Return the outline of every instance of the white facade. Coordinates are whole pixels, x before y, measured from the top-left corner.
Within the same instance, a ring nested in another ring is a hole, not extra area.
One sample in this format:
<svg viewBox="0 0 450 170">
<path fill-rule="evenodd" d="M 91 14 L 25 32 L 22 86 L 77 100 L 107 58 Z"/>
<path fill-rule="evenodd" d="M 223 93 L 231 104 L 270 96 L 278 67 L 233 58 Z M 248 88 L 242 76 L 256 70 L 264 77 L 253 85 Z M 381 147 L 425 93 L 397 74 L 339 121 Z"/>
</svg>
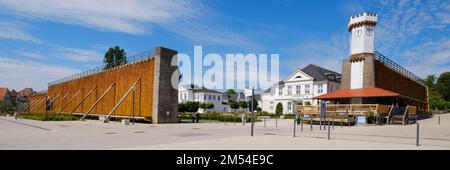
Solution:
<svg viewBox="0 0 450 170">
<path fill-rule="evenodd" d="M 350 18 L 348 26 L 351 33 L 350 44 L 350 55 L 364 53 L 374 53 L 374 28 L 377 22 L 377 15 L 374 13 L 370 13 L 364 12 Z M 350 88 L 355 89 L 363 88 L 363 80 L 364 60 L 360 61 L 355 61 L 351 63 Z"/>
<path fill-rule="evenodd" d="M 334 91 L 339 89 L 340 84 L 336 82 L 330 81 L 315 81 L 315 79 L 309 75 L 300 70 L 296 70 L 289 76 L 277 85 L 271 87 L 270 91 L 263 92 L 261 95 L 261 99 L 259 102 L 259 107 L 261 107 L 263 111 L 266 111 L 270 113 L 275 113 L 277 103 L 281 103 L 283 106 L 283 114 L 290 114 L 294 113 L 294 105 L 301 104 L 305 105 L 309 104 L 314 105 L 318 105 L 319 101 L 312 98 L 317 96 L 322 95 L 328 92 Z"/>
<path fill-rule="evenodd" d="M 188 101 L 197 101 L 201 103 L 212 103 L 214 104 L 214 108 L 207 111 L 226 112 L 230 112 L 231 110 L 229 106 L 224 104 L 223 105 L 224 95 L 223 93 L 208 89 L 204 88 L 200 88 L 197 86 L 194 87 L 195 90 L 193 90 L 188 86 L 179 86 L 178 91 L 178 103 L 182 103 Z M 207 110 L 199 109 L 198 113 L 205 113 L 206 111 Z"/>
<path fill-rule="evenodd" d="M 362 53 L 373 53 L 374 51 L 374 24 L 365 24 L 368 23 L 376 23 L 377 21 L 377 15 L 373 13 L 369 13 L 366 12 L 359 14 L 350 18 L 349 25 L 349 29 L 352 28 L 351 30 L 350 47 L 350 55 Z M 355 25 L 359 25 L 357 26 L 355 28 Z"/>
<path fill-rule="evenodd" d="M 356 89 L 363 88 L 363 74 L 364 64 L 364 60 L 360 61 L 351 63 L 351 77 L 350 75 L 351 80 L 350 83 L 351 89 Z"/>
</svg>

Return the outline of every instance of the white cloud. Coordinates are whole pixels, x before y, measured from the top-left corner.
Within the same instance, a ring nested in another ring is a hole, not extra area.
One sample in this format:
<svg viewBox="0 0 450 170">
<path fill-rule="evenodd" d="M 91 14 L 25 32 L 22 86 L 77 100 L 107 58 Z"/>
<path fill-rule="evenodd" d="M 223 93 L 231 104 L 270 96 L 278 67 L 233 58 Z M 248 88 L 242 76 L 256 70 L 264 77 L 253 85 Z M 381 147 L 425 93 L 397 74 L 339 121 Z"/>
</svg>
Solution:
<svg viewBox="0 0 450 170">
<path fill-rule="evenodd" d="M 19 55 L 33 59 L 44 60 L 48 60 L 48 57 L 42 54 L 36 52 L 20 51 L 18 53 Z"/>
<path fill-rule="evenodd" d="M 102 57 L 99 52 L 92 50 L 87 50 L 74 48 L 66 47 L 55 45 L 48 45 L 54 48 L 50 55 L 54 56 L 53 57 L 71 61 L 84 62 L 96 62 L 101 61 Z"/>
<path fill-rule="evenodd" d="M 8 15 L 13 15 L 21 19 L 49 21 L 86 27 L 104 31 L 113 31 L 139 35 L 144 34 L 150 31 L 152 26 L 160 26 L 187 38 L 201 43 L 206 42 L 210 42 L 219 44 L 239 46 L 256 46 L 243 36 L 246 34 L 228 28 L 222 24 L 226 17 L 221 16 L 216 12 L 210 9 L 197 0 L 120 0 L 105 0 L 101 1 L 95 0 L 16 0 L 0 0 L 0 10 L 4 10 Z"/>
<path fill-rule="evenodd" d="M 422 44 L 407 51 L 403 53 L 403 54 L 407 61 L 405 67 L 407 68 L 421 77 L 425 77 L 428 75 L 434 74 L 439 75 L 445 71 L 449 71 L 450 65 L 450 39 L 444 39 L 446 40 L 441 40 L 434 42 L 429 42 Z"/>
<path fill-rule="evenodd" d="M 449 69 L 450 65 L 449 61 L 450 49 L 450 37 L 448 33 L 450 22 L 450 1 L 428 0 L 430 1 L 382 1 L 379 3 L 372 3 L 379 15 L 379 23 L 376 28 L 376 37 L 375 48 L 406 68 L 410 70 L 415 74 L 421 77 L 425 77 L 430 74 L 439 74 Z"/>
<path fill-rule="evenodd" d="M 49 65 L 35 62 L 23 61 L 16 59 L 12 59 L 0 56 L 0 86 L 5 87 L 17 89 L 21 89 L 27 87 L 31 87 L 36 90 L 43 90 L 47 89 L 47 83 L 53 81 L 57 79 L 71 75 L 80 71 L 80 70 L 67 67 Z"/>
<path fill-rule="evenodd" d="M 141 23 L 165 23 L 179 17 L 192 15 L 196 13 L 196 3 L 193 1 L 167 0 L 163 1 L 151 0 L 137 0 L 133 1 L 113 0 L 104 1 L 92 0 L 16 0 L 12 1 L 8 0 L 0 0 L 0 4 L 6 9 L 12 10 L 16 16 L 36 18 L 39 19 L 78 25 L 106 30 L 130 33 L 135 34 L 143 34 L 148 29 Z"/>
<path fill-rule="evenodd" d="M 348 46 L 349 40 L 345 33 L 341 35 L 335 35 L 329 38 L 327 41 L 315 40 L 304 41 L 298 45 L 292 48 L 287 50 L 289 54 L 290 59 L 282 59 L 282 65 L 287 66 L 292 71 L 296 69 L 305 67 L 309 64 L 313 64 L 338 72 L 340 72 L 342 68 L 342 61 L 347 58 L 348 52 Z"/>
<path fill-rule="evenodd" d="M 0 19 L 0 39 L 20 40 L 21 41 L 39 42 L 41 41 L 34 37 L 25 30 L 25 28 L 26 24 L 19 22 L 1 21 Z"/>
</svg>

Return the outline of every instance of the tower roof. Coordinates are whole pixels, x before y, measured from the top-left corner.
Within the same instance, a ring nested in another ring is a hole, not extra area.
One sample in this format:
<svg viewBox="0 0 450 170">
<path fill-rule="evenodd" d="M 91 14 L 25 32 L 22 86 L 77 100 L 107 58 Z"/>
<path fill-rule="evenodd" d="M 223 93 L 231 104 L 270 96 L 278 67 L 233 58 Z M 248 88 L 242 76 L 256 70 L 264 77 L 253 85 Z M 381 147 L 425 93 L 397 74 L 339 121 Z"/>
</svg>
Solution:
<svg viewBox="0 0 450 170">
<path fill-rule="evenodd" d="M 351 16 L 349 20 L 348 29 L 348 30 L 350 33 L 352 29 L 355 28 L 365 25 L 368 25 L 375 26 L 377 22 L 377 14 L 375 13 L 367 12 L 363 12 L 356 15 Z"/>
</svg>

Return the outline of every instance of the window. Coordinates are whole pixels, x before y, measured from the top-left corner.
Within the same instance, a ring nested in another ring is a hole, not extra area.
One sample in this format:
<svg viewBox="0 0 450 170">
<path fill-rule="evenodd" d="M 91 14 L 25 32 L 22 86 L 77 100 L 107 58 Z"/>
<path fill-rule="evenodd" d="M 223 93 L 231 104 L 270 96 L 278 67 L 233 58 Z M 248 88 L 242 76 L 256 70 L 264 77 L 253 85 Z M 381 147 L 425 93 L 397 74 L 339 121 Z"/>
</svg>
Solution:
<svg viewBox="0 0 450 170">
<path fill-rule="evenodd" d="M 203 98 L 204 96 L 204 100 L 206 100 L 206 95 L 204 93 Z"/>
<path fill-rule="evenodd" d="M 298 85 L 296 87 L 296 94 L 301 94 L 301 87 L 302 86 Z"/>
<path fill-rule="evenodd" d="M 287 104 L 288 109 L 287 107 L 288 111 L 290 111 L 292 110 L 292 104 L 293 103 L 289 102 Z"/>
<path fill-rule="evenodd" d="M 279 88 L 279 94 L 280 96 L 283 95 L 283 91 L 282 93 L 283 89 L 284 88 Z"/>
<path fill-rule="evenodd" d="M 211 97 L 213 96 L 209 95 L 208 96 L 208 100 L 211 100 Z"/>
<path fill-rule="evenodd" d="M 321 84 L 319 85 L 318 86 L 317 93 L 323 93 L 323 85 Z"/>
<path fill-rule="evenodd" d="M 216 95 L 213 95 L 213 100 L 216 100 Z"/>
<path fill-rule="evenodd" d="M 217 99 L 218 101 L 222 100 L 220 98 L 222 97 L 218 96 Z"/>
<path fill-rule="evenodd" d="M 270 106 L 270 110 L 273 110 L 273 106 Z"/>
<path fill-rule="evenodd" d="M 270 100 L 270 104 L 273 104 L 275 102 L 271 101 Z"/>
<path fill-rule="evenodd" d="M 299 79 L 303 77 L 299 76 L 296 76 L 295 80 L 296 79 Z"/>
<path fill-rule="evenodd" d="M 287 86 L 287 94 L 290 95 L 292 94 L 292 86 Z"/>
<path fill-rule="evenodd" d="M 310 94 L 310 85 L 305 85 L 305 94 Z"/>
</svg>

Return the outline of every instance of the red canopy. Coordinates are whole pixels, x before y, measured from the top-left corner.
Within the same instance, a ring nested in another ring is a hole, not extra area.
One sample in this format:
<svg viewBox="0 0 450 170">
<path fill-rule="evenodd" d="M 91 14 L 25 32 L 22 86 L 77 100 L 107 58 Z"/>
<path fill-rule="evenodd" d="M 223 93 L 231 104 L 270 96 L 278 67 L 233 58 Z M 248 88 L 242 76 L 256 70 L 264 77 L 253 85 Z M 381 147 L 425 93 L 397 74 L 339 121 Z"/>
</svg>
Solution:
<svg viewBox="0 0 450 170">
<path fill-rule="evenodd" d="M 340 90 L 328 93 L 315 97 L 313 98 L 316 99 L 329 99 L 344 98 L 348 98 L 367 97 L 393 97 L 400 96 L 400 94 L 390 91 L 375 87 L 373 88 L 366 88 L 356 89 Z"/>
</svg>

